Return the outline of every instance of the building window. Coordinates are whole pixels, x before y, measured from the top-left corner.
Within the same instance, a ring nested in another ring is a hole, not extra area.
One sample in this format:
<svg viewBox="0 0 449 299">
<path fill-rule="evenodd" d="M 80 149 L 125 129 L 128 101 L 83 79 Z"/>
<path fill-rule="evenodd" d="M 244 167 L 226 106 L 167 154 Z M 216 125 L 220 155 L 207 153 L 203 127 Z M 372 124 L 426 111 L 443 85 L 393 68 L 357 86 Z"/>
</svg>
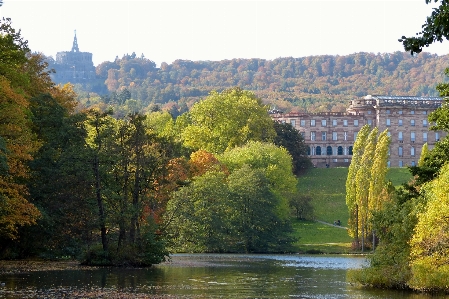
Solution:
<svg viewBox="0 0 449 299">
<path fill-rule="evenodd" d="M 428 137 L 427 133 L 428 132 L 423 132 L 423 142 L 427 142 L 427 135 Z"/>
<path fill-rule="evenodd" d="M 371 114 L 371 110 L 366 111 L 369 113 L 367 114 Z"/>
<path fill-rule="evenodd" d="M 353 146 L 349 146 L 349 155 L 353 155 Z"/>
<path fill-rule="evenodd" d="M 427 115 L 427 111 L 423 111 L 422 113 L 423 115 Z"/>
<path fill-rule="evenodd" d="M 398 126 L 402 126 L 403 124 L 403 123 L 402 119 L 398 119 Z"/>
<path fill-rule="evenodd" d="M 423 127 L 427 127 L 428 125 L 427 120 L 425 119 L 422 120 Z"/>
<path fill-rule="evenodd" d="M 356 141 L 358 132 L 354 132 L 354 141 Z"/>
<path fill-rule="evenodd" d="M 328 155 L 332 155 L 332 147 L 331 146 L 327 146 L 326 150 L 326 154 Z"/>
<path fill-rule="evenodd" d="M 391 120 L 390 119 L 386 119 L 386 126 L 389 127 L 391 126 Z"/>
<path fill-rule="evenodd" d="M 390 168 L 391 162 L 389 160 L 387 163 L 387 167 Z"/>
<path fill-rule="evenodd" d="M 333 126 L 337 126 L 337 119 L 333 119 L 332 124 Z"/>
<path fill-rule="evenodd" d="M 410 155 L 413 156 L 415 156 L 415 148 L 413 147 L 411 147 L 410 151 Z"/>
<path fill-rule="evenodd" d="M 390 137 L 391 137 L 391 132 L 389 131 L 387 131 L 387 136 Z"/>
<path fill-rule="evenodd" d="M 296 124 L 296 121 L 294 120 L 290 120 L 290 122 L 291 126 L 295 128 Z"/>
<path fill-rule="evenodd" d="M 282 120 L 282 123 L 285 124 L 287 122 L 284 120 Z"/>
<path fill-rule="evenodd" d="M 305 120 L 301 119 L 303 120 L 300 120 L 300 125 L 301 127 L 305 127 L 306 125 L 306 124 Z"/>
<path fill-rule="evenodd" d="M 435 141 L 439 141 L 440 137 L 439 139 L 439 132 L 435 132 Z"/>
<path fill-rule="evenodd" d="M 302 131 L 300 133 L 303 139 L 305 140 L 305 133 L 306 132 Z"/>
<path fill-rule="evenodd" d="M 322 127 L 326 127 L 327 125 L 326 119 L 322 119 L 324 120 L 321 120 L 321 125 Z"/>
<path fill-rule="evenodd" d="M 311 120 L 310 121 L 310 125 L 311 127 L 315 127 L 316 123 L 317 122 L 313 119 Z"/>
<path fill-rule="evenodd" d="M 411 166 L 416 166 L 416 165 L 415 161 L 411 161 Z"/>
<path fill-rule="evenodd" d="M 387 109 L 386 112 L 386 114 L 390 114 L 391 112 L 391 111 Z"/>
<path fill-rule="evenodd" d="M 336 141 L 337 139 L 337 132 L 332 132 L 332 140 Z"/>
<path fill-rule="evenodd" d="M 311 141 L 315 141 L 316 139 L 316 135 L 315 131 L 311 131 L 310 134 L 310 139 Z"/>
<path fill-rule="evenodd" d="M 403 162 L 401 159 L 399 162 L 399 167 L 403 167 Z"/>
<path fill-rule="evenodd" d="M 338 162 L 338 160 L 339 159 L 335 158 L 334 157 L 333 162 Z"/>
<path fill-rule="evenodd" d="M 368 119 L 367 122 L 368 125 L 371 126 L 372 126 L 372 119 Z"/>
<path fill-rule="evenodd" d="M 307 155 L 311 155 L 311 150 L 310 146 L 307 146 Z"/>
<path fill-rule="evenodd" d="M 404 147 L 400 146 L 398 148 L 398 156 L 401 157 L 403 156 L 403 148 Z"/>
<path fill-rule="evenodd" d="M 322 132 L 322 141 L 325 141 L 326 139 L 326 133 L 328 132 Z"/>
<path fill-rule="evenodd" d="M 398 134 L 398 138 L 399 142 L 402 142 L 403 140 L 403 132 L 399 131 Z"/>
<path fill-rule="evenodd" d="M 316 155 L 321 155 L 321 148 L 322 147 L 318 146 L 316 148 Z"/>
<path fill-rule="evenodd" d="M 358 120 L 354 120 L 354 126 L 358 127 L 357 126 L 359 125 L 359 121 Z"/>
<path fill-rule="evenodd" d="M 346 130 L 344 133 L 344 140 L 347 141 L 347 137 L 348 135 Z"/>
<path fill-rule="evenodd" d="M 415 132 L 412 131 L 410 134 L 412 135 L 410 135 L 411 137 L 411 142 L 414 143 L 415 141 Z"/>
<path fill-rule="evenodd" d="M 401 111 L 400 109 L 398 112 L 399 115 L 402 115 L 403 113 L 402 109 Z"/>
<path fill-rule="evenodd" d="M 411 127 L 412 126 L 415 126 L 415 121 L 413 118 L 410 122 Z"/>
<path fill-rule="evenodd" d="M 344 127 L 348 126 L 348 122 L 345 118 L 343 121 L 343 126 L 346 126 Z"/>
<path fill-rule="evenodd" d="M 412 109 L 410 112 L 411 115 L 414 115 L 415 113 L 414 109 L 413 111 Z"/>
<path fill-rule="evenodd" d="M 337 155 L 343 155 L 343 147 L 342 146 L 338 146 L 337 151 Z"/>
</svg>

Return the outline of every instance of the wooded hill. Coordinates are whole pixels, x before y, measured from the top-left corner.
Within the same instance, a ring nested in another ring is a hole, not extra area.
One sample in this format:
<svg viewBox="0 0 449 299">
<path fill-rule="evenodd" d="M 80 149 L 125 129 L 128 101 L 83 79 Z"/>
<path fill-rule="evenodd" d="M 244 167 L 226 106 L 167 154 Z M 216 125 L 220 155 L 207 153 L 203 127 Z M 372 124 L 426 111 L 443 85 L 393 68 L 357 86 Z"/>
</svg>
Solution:
<svg viewBox="0 0 449 299">
<path fill-rule="evenodd" d="M 134 53 L 117 59 L 113 62 L 103 62 L 95 68 L 99 81 L 88 86 L 76 86 L 76 90 L 80 95 L 82 103 L 89 107 L 99 101 L 91 93 L 88 97 L 86 91 L 103 95 L 101 102 L 123 104 L 129 99 L 133 100 L 132 106 L 142 111 L 151 106 L 158 105 L 166 109 L 175 109 L 184 111 L 194 103 L 207 95 L 213 90 L 219 91 L 236 86 L 246 90 L 251 90 L 266 103 L 284 111 L 307 111 L 311 112 L 332 111 L 344 111 L 351 98 L 371 94 L 427 96 L 438 96 L 435 88 L 436 84 L 444 81 L 444 69 L 449 66 L 449 55 L 439 56 L 434 54 L 422 53 L 413 56 L 402 51 L 389 54 L 359 53 L 343 56 L 334 56 L 326 55 L 297 58 L 288 57 L 271 60 L 259 59 L 237 59 L 217 61 L 199 61 L 177 60 L 170 64 L 162 63 L 159 69 L 155 63 L 143 56 L 137 58 Z"/>
</svg>

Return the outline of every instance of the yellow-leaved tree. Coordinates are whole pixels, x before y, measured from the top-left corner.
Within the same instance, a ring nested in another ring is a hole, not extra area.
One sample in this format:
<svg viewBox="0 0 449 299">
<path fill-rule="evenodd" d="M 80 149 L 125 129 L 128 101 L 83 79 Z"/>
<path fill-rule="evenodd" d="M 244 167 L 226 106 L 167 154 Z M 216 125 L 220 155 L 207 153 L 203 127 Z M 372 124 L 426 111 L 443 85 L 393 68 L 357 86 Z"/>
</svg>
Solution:
<svg viewBox="0 0 449 299">
<path fill-rule="evenodd" d="M 410 260 L 412 275 L 409 285 L 415 289 L 428 290 L 440 290 L 449 291 L 449 195 L 449 164 L 445 164 L 442 168 L 438 177 L 423 186 L 422 194 L 424 194 L 427 204 L 424 210 L 418 214 L 418 222 L 415 228 L 413 237 L 410 242 L 411 246 Z"/>
</svg>

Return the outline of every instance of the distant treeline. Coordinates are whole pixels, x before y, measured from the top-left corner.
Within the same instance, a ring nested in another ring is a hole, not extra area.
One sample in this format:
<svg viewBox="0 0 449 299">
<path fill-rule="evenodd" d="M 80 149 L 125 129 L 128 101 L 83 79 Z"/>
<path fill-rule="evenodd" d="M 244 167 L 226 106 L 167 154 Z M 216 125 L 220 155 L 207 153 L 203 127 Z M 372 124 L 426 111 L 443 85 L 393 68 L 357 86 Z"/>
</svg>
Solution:
<svg viewBox="0 0 449 299">
<path fill-rule="evenodd" d="M 154 62 L 142 56 L 126 55 L 112 62 L 106 61 L 95 67 L 101 88 L 95 85 L 75 87 L 81 98 L 87 98 L 87 92 L 93 92 L 99 95 L 109 95 L 101 101 L 126 101 L 127 97 L 119 96 L 126 89 L 130 93 L 129 98 L 137 101 L 136 105 L 141 109 L 154 105 L 167 108 L 185 109 L 214 90 L 219 91 L 235 86 L 252 91 L 266 103 L 285 111 L 344 111 L 350 98 L 371 94 L 393 95 L 438 96 L 435 87 L 438 82 L 444 81 L 444 70 L 449 64 L 449 55 L 439 56 L 434 54 L 422 53 L 413 56 L 404 52 L 389 53 L 359 53 L 343 56 L 334 56 L 326 55 L 297 58 L 288 57 L 271 60 L 259 59 L 237 59 L 217 61 L 199 61 L 177 60 L 170 64 L 163 62 L 159 69 Z"/>
</svg>

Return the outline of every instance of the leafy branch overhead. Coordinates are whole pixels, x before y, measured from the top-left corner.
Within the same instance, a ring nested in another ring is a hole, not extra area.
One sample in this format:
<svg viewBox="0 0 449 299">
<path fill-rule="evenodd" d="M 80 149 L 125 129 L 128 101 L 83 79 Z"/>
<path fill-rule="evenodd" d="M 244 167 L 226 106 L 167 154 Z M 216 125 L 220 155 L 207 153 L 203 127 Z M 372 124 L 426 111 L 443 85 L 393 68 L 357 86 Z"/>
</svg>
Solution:
<svg viewBox="0 0 449 299">
<path fill-rule="evenodd" d="M 422 27 L 422 31 L 416 33 L 416 37 L 408 37 L 403 36 L 398 41 L 403 43 L 404 49 L 412 54 L 422 52 L 423 48 L 428 46 L 436 42 L 442 42 L 447 39 L 449 39 L 449 1 L 445 0 L 426 0 L 426 4 L 432 3 L 432 2 L 436 3 L 440 2 L 439 7 L 433 9 L 431 15 L 427 17 L 427 19 Z"/>
</svg>

